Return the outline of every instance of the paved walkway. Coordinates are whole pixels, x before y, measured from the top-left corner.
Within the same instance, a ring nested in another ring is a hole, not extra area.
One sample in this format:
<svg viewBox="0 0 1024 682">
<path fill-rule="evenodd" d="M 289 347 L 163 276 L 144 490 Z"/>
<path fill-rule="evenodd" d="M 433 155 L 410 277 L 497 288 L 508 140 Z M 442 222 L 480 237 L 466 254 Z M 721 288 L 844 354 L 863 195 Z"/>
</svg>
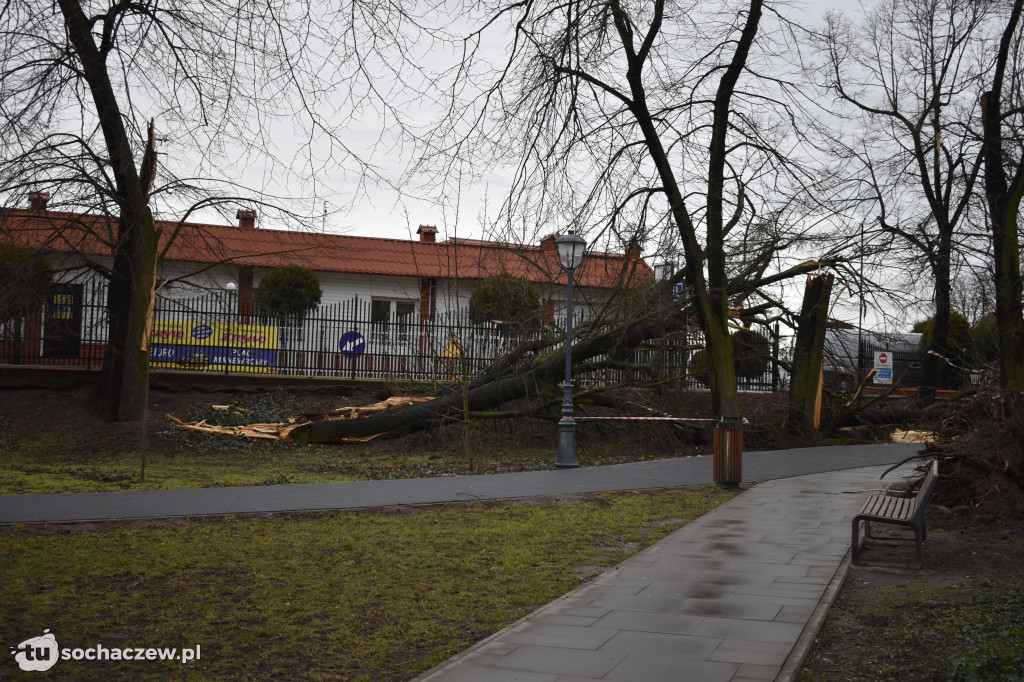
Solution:
<svg viewBox="0 0 1024 682">
<path fill-rule="evenodd" d="M 0 496 L 0 523 L 66 522 L 122 519 L 340 509 L 602 491 L 644 489 L 712 483 L 711 456 L 668 459 L 598 467 L 479 476 L 268 486 L 90 493 L 44 494 Z M 743 453 L 743 479 L 746 484 L 807 474 L 898 462 L 921 448 L 913 444 L 878 444 L 874 445 L 826 447 Z"/>
<path fill-rule="evenodd" d="M 875 467 L 770 481 L 753 488 L 584 585 L 418 678 L 419 682 L 579 682 L 602 680 L 649 682 L 691 680 L 699 682 L 789 681 L 795 677 L 845 576 L 853 515 L 861 508 L 867 490 L 879 488 L 879 476 L 887 467 Z M 885 482 L 897 480 L 894 472 Z"/>
</svg>

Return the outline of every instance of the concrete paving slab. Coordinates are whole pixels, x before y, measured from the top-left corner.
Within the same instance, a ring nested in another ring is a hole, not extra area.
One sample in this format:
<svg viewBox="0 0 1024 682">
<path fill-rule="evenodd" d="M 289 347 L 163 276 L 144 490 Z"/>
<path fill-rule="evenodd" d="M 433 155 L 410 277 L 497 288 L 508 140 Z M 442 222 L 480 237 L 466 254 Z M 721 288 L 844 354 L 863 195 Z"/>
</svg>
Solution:
<svg viewBox="0 0 1024 682">
<path fill-rule="evenodd" d="M 603 679 L 621 682 L 678 682 L 682 679 L 699 680 L 703 682 L 730 682 L 734 677 L 739 667 L 737 664 L 708 661 L 696 661 L 684 657 L 674 656 L 653 657 L 631 654 Z"/>
<path fill-rule="evenodd" d="M 611 628 L 624 631 L 645 632 L 686 635 L 691 634 L 704 619 L 694 616 L 671 614 L 663 614 L 633 611 L 613 610 L 594 623 L 598 626 L 604 628 Z"/>
<path fill-rule="evenodd" d="M 792 648 L 792 642 L 769 642 L 758 640 L 748 640 L 726 639 L 709 655 L 709 660 L 750 665 L 755 665 L 781 668 Z"/>
<path fill-rule="evenodd" d="M 514 644 L 596 650 L 620 634 L 618 630 L 602 628 L 597 626 L 566 625 L 549 621 L 543 624 L 512 632 L 503 640 Z"/>
<path fill-rule="evenodd" d="M 739 676 L 733 679 L 736 682 L 740 682 L 745 679 L 748 680 L 774 680 L 779 671 L 779 666 L 772 666 L 748 664 L 742 664 L 737 674 Z"/>
<path fill-rule="evenodd" d="M 802 629 L 794 624 L 766 620 L 729 617 L 708 617 L 693 633 L 698 636 L 715 637 L 726 639 L 741 639 L 759 642 L 784 643 L 794 643 Z M 775 614 L 780 610 L 776 607 Z"/>
<path fill-rule="evenodd" d="M 562 614 L 584 611 L 590 617 L 603 608 L 605 612 L 588 625 L 580 623 L 563 642 L 589 645 L 616 631 L 597 650 L 561 648 L 562 657 L 552 652 L 558 647 L 518 647 L 493 662 L 500 669 L 539 673 L 628 682 L 689 679 L 702 681 L 791 680 L 844 576 L 849 542 L 849 523 L 886 467 L 872 467 L 767 482 L 750 490 L 526 618 L 487 641 L 520 640 L 532 631 L 541 639 L 558 636 L 549 626 Z M 419 677 L 419 682 L 451 682 L 467 656 L 460 655 Z M 754 548 L 719 538 L 702 542 L 723 527 L 758 539 Z M 615 653 L 622 657 L 616 663 L 592 657 L 596 653 Z M 624 594 L 614 589 L 620 577 L 636 594 Z M 591 641 L 577 631 L 590 628 L 600 631 Z M 805 514 L 808 507 L 829 513 Z M 569 660 L 579 657 L 578 668 Z"/>
<path fill-rule="evenodd" d="M 626 654 L 618 652 L 600 651 L 531 645 L 524 645 L 516 649 L 494 664 L 495 668 L 542 674 L 573 675 L 602 678 L 625 658 Z"/>
</svg>

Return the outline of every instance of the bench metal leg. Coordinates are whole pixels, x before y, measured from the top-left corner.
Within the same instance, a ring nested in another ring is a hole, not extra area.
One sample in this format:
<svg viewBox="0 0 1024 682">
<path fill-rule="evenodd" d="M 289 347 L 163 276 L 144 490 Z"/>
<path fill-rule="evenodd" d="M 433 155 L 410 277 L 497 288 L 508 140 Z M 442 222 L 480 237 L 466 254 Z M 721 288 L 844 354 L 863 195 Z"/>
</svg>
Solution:
<svg viewBox="0 0 1024 682">
<path fill-rule="evenodd" d="M 891 523 L 890 525 L 897 525 L 911 528 L 914 533 L 914 538 L 884 538 L 871 535 L 870 528 L 872 520 L 877 521 L 879 519 L 869 519 L 858 515 L 854 517 L 852 524 L 852 561 L 854 565 L 921 569 L 923 565 L 923 546 L 926 535 L 924 524 Z M 904 545 L 913 542 L 915 546 L 916 556 L 916 563 L 905 563 L 874 561 L 867 561 L 860 558 L 860 554 L 867 545 L 869 539 L 875 544 L 891 546 Z M 860 525 L 863 521 L 864 527 L 863 537 L 860 532 Z"/>
</svg>

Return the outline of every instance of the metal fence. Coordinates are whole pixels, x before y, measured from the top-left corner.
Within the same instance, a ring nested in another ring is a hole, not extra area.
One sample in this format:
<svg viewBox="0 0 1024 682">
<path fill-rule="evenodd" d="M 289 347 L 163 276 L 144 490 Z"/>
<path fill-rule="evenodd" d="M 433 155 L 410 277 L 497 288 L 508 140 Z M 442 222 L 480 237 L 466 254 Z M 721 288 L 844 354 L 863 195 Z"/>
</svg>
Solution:
<svg viewBox="0 0 1024 682">
<path fill-rule="evenodd" d="M 866 376 L 874 367 L 874 359 L 877 353 L 884 352 L 890 356 L 889 361 L 891 365 L 889 380 L 892 384 L 898 384 L 904 387 L 917 387 L 922 386 L 924 377 L 922 356 L 917 349 L 898 348 L 894 350 L 891 346 L 877 345 L 865 342 L 861 346 L 858 356 L 858 373 L 860 377 Z"/>
<path fill-rule="evenodd" d="M 923 359 L 918 347 L 918 338 L 905 338 L 910 335 L 892 335 L 888 338 L 877 334 L 869 333 L 862 335 L 855 330 L 833 330 L 826 336 L 824 372 L 826 383 L 831 389 L 852 390 L 874 369 L 876 355 L 883 352 L 887 357 L 888 371 L 873 377 L 869 385 L 876 386 L 898 385 L 904 388 L 916 388 L 923 384 Z"/>
<path fill-rule="evenodd" d="M 157 297 L 149 343 L 152 370 L 257 375 L 447 382 L 471 379 L 524 340 L 500 323 L 473 323 L 465 309 L 422 319 L 414 306 L 375 306 L 373 299 L 357 297 L 343 302 L 320 306 L 299 320 L 282 320 L 261 314 L 252 300 L 239 300 L 238 295 L 225 293 L 185 299 Z M 20 321 L 7 321 L 0 329 L 0 364 L 95 368 L 101 366 L 108 333 L 107 296 L 104 284 L 57 284 L 40 310 Z M 591 359 L 573 378 L 582 385 L 600 385 L 676 379 L 691 388 L 703 388 L 705 379 L 687 375 L 687 366 L 703 343 L 700 331 L 690 327 L 669 338 L 618 350 L 606 356 Z M 770 340 L 774 352 L 760 376 L 740 378 L 740 390 L 769 391 L 781 389 L 777 336 Z M 561 337 L 562 322 L 556 321 L 534 336 Z M 539 352 L 557 349 L 563 342 L 556 342 Z"/>
</svg>

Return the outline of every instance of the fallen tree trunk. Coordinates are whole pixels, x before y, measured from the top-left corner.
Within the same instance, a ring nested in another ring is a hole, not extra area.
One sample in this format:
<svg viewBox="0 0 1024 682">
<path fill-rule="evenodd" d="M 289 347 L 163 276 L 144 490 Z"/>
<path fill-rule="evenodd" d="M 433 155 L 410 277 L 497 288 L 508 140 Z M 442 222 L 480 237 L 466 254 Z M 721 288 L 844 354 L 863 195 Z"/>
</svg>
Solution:
<svg viewBox="0 0 1024 682">
<path fill-rule="evenodd" d="M 484 371 L 490 380 L 485 383 L 472 382 L 466 398 L 459 389 L 442 392 L 429 402 L 405 407 L 355 420 L 317 422 L 298 426 L 287 434 L 286 439 L 307 443 L 331 443 L 346 438 L 364 437 L 403 429 L 409 431 L 420 430 L 437 421 L 463 412 L 466 399 L 471 412 L 485 411 L 505 403 L 538 393 L 542 387 L 555 383 L 564 376 L 564 347 L 516 368 L 506 363 L 503 368 L 513 373 L 502 375 Z M 661 337 L 677 328 L 685 319 L 676 306 L 675 310 L 657 310 L 642 318 L 620 326 L 609 327 L 573 345 L 573 360 L 581 362 L 609 352 L 619 346 L 634 346 L 645 340 Z"/>
<path fill-rule="evenodd" d="M 170 414 L 166 415 L 176 428 L 211 434 L 274 440 L 290 440 L 288 435 L 292 430 L 314 421 L 324 421 L 360 419 L 370 414 L 375 414 L 405 406 L 429 401 L 434 399 L 429 397 L 392 397 L 372 405 L 343 407 L 327 414 L 304 415 L 300 417 L 290 418 L 287 422 L 249 424 L 240 426 L 224 426 L 207 424 L 206 420 L 190 423 L 186 423 Z M 380 434 L 374 434 L 372 436 L 353 438 L 349 440 L 367 441 Z M 213 405 L 214 410 L 228 407 Z"/>
</svg>

